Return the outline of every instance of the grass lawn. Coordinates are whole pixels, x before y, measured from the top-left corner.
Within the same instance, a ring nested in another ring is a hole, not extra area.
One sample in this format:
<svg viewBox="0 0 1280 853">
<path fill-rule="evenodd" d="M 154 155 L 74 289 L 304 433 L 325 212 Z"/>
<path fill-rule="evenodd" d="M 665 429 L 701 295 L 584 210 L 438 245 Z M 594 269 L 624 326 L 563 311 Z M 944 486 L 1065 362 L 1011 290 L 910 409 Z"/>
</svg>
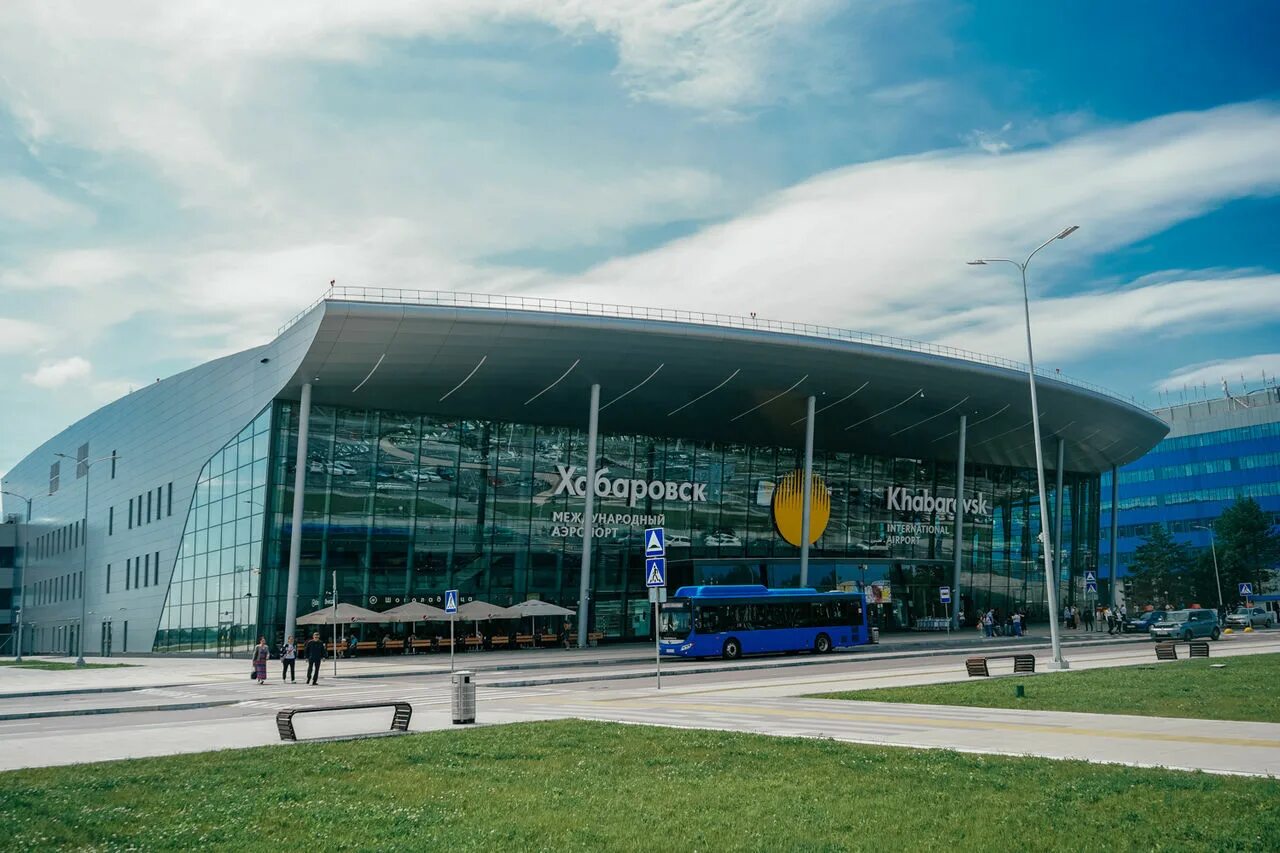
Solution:
<svg viewBox="0 0 1280 853">
<path fill-rule="evenodd" d="M 1280 704 L 1275 701 L 1276 684 L 1280 681 L 1280 653 L 1205 660 L 1200 659 L 1027 676 L 995 678 L 931 685 L 873 689 L 826 694 L 819 698 L 967 706 L 1125 714 L 1280 723 Z M 1014 697 L 1017 683 L 1025 686 L 1025 698 Z M 1211 668 L 1212 663 L 1226 664 L 1221 668 Z"/>
<path fill-rule="evenodd" d="M 703 850 L 1065 850 L 1275 850 L 1280 841 L 1280 781 L 1091 765 L 1082 763 L 850 745 L 837 742 L 559 720 L 350 742 L 297 745 L 0 773 L 0 822 L 7 833 L 6 849 L 285 850 Z"/>
<path fill-rule="evenodd" d="M 120 663 L 112 664 L 86 663 L 84 667 L 78 667 L 73 663 L 32 659 L 28 658 L 20 662 L 12 659 L 0 660 L 0 666 L 49 670 L 59 670 L 90 669 L 126 667 L 135 665 Z"/>
</svg>

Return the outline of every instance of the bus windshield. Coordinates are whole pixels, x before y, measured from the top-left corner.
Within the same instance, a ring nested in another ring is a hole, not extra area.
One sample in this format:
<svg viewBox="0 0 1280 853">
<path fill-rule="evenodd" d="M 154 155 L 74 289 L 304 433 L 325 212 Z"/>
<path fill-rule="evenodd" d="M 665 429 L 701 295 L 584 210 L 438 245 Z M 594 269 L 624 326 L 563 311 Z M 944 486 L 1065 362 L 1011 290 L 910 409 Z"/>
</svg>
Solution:
<svg viewBox="0 0 1280 853">
<path fill-rule="evenodd" d="M 690 605 L 687 601 L 662 604 L 660 612 L 660 637 L 664 640 L 674 641 L 686 639 L 690 632 Z"/>
</svg>

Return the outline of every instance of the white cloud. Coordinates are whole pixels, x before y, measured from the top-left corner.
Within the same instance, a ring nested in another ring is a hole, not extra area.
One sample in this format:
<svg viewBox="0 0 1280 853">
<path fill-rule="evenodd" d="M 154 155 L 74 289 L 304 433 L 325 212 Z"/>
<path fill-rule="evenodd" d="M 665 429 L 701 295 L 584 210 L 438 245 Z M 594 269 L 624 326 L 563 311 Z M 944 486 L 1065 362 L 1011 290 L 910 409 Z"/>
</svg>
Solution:
<svg viewBox="0 0 1280 853">
<path fill-rule="evenodd" d="M 32 373 L 23 375 L 23 380 L 38 387 L 49 389 L 58 388 L 72 382 L 78 382 L 86 379 L 90 376 L 92 369 L 91 364 L 86 360 L 78 356 L 73 356 L 68 358 L 43 363 Z"/>
<path fill-rule="evenodd" d="M 50 287 L 62 287 L 76 289 L 87 289 L 111 284 L 137 273 L 145 267 L 145 262 L 130 251 L 103 248 L 58 250 L 34 258 L 24 267 L 0 271 L 0 287 L 19 289 L 42 289 Z"/>
<path fill-rule="evenodd" d="M 0 176 L 0 218 L 28 226 L 44 227 L 92 224 L 95 218 L 92 212 L 80 205 L 66 200 L 33 181 L 16 175 Z"/>
<path fill-rule="evenodd" d="M 42 347 L 52 339 L 52 331 L 45 326 L 24 320 L 0 316 L 0 353 L 21 353 Z"/>
<path fill-rule="evenodd" d="M 1243 357 L 1205 362 L 1180 367 L 1152 386 L 1157 391 L 1175 392 L 1187 387 L 1194 388 L 1203 384 L 1218 390 L 1225 379 L 1234 393 L 1262 386 L 1264 373 L 1269 384 L 1275 385 L 1276 378 L 1280 373 L 1280 353 L 1260 353 Z"/>
<path fill-rule="evenodd" d="M 1280 110 L 1265 104 L 1249 104 L 1163 117 L 1125 127 L 1093 132 L 1056 145 L 992 157 L 969 150 L 890 159 L 827 173 L 770 197 L 747 214 L 649 252 L 604 263 L 581 276 L 549 286 L 558 294 L 605 301 L 634 302 L 816 322 L 945 342 L 1021 359 L 1017 271 L 1003 265 L 969 268 L 964 261 L 980 255 L 1019 255 L 1068 224 L 1080 224 L 1080 232 L 1038 254 L 1031 273 L 1037 334 L 1049 356 L 1069 356 L 1131 324 L 1152 331 L 1184 328 L 1198 317 L 1230 318 L 1239 323 L 1256 323 L 1275 317 L 1274 277 L 1249 278 L 1228 274 L 1157 284 L 1142 282 L 1117 294 L 1083 294 L 1042 305 L 1040 299 L 1070 279 L 1072 267 L 1194 218 L 1233 199 L 1273 194 L 1280 190 L 1280 158 L 1274 157 L 1274 140 L 1280 137 Z"/>
</svg>

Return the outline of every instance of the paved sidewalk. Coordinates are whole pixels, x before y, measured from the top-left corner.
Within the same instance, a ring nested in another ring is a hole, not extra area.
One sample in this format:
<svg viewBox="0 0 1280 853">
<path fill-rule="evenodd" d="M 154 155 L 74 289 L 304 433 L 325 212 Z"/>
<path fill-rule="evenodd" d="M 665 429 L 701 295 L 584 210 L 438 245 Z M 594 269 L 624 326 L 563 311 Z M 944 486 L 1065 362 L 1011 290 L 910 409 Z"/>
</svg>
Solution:
<svg viewBox="0 0 1280 853">
<path fill-rule="evenodd" d="M 0 667 L 0 699 L 99 692 L 115 692 L 151 688 L 232 682 L 246 678 L 249 661 L 243 658 L 126 657 L 90 658 L 89 662 L 127 663 L 126 667 L 49 671 L 8 666 Z M 816 665 L 849 656 L 899 657 L 962 652 L 987 653 L 1012 650 L 1039 650 L 1048 648 L 1048 637 L 1038 635 L 984 639 L 971 630 L 949 636 L 938 633 L 910 633 L 882 635 L 881 644 L 840 651 L 833 657 L 810 656 L 749 658 L 725 666 L 744 668 L 779 668 Z M 459 653 L 456 657 L 457 668 L 479 672 L 514 671 L 574 667 L 607 667 L 648 662 L 653 660 L 653 645 L 642 643 L 579 649 L 547 649 Z M 440 675 L 449 673 L 449 656 L 437 653 L 428 655 L 394 655 L 338 660 L 337 671 L 341 679 Z M 1146 643 L 1146 637 L 1120 638 L 1082 632 L 1064 639 L 1064 646 L 1072 648 L 1122 641 Z M 75 658 L 27 658 L 72 663 Z M 332 677 L 332 660 L 325 661 L 325 677 Z M 271 661 L 268 673 L 278 672 L 279 662 Z"/>
<path fill-rule="evenodd" d="M 960 707 L 813 699 L 739 699 L 683 696 L 678 697 L 642 697 L 563 705 L 560 710 L 573 717 L 687 728 L 703 728 L 783 736 L 827 738 L 851 742 L 922 748 L 943 748 L 976 753 L 1043 757 L 1243 775 L 1280 776 L 1280 724 Z"/>
</svg>

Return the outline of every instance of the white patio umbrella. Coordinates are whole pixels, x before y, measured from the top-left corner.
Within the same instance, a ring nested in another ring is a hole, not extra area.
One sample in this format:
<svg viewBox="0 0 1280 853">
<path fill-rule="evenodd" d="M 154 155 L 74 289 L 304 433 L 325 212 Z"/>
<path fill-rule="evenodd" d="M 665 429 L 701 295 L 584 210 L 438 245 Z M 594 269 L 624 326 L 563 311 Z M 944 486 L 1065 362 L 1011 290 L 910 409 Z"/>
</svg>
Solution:
<svg viewBox="0 0 1280 853">
<path fill-rule="evenodd" d="M 397 622 L 397 623 L 438 620 L 447 620 L 448 616 L 443 609 L 419 602 L 409 602 L 383 611 L 380 615 L 382 621 Z"/>
<path fill-rule="evenodd" d="M 488 621 L 494 619 L 512 619 L 521 617 L 511 609 L 479 600 L 475 600 L 462 605 L 458 609 L 457 616 L 463 620 L 477 622 L 483 620 Z"/>
<path fill-rule="evenodd" d="M 521 617 L 530 617 L 533 622 L 533 628 L 536 633 L 536 616 L 574 616 L 574 611 L 546 601 L 535 599 L 529 599 L 508 609 L 514 613 L 518 612 Z"/>
<path fill-rule="evenodd" d="M 331 606 L 297 617 L 296 623 L 306 625 L 327 625 L 335 623 L 374 623 L 386 621 L 382 614 L 347 603 L 339 603 L 335 608 Z"/>
<path fill-rule="evenodd" d="M 410 630 L 416 634 L 416 622 L 423 621 L 447 620 L 449 616 L 444 610 L 421 602 L 409 602 L 389 609 L 380 614 L 384 621 L 400 623 L 413 623 Z"/>
</svg>

